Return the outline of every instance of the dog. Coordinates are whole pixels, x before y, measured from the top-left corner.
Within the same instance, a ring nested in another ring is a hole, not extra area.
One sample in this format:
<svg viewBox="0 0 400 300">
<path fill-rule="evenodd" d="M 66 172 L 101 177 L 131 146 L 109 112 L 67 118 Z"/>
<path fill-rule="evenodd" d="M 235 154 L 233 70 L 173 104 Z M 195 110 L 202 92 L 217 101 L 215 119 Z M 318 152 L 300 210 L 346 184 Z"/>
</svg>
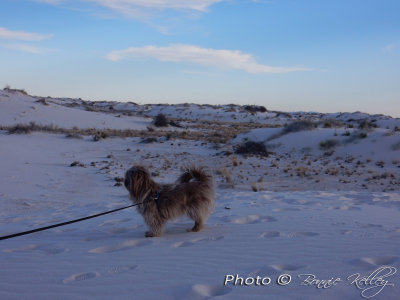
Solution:
<svg viewBox="0 0 400 300">
<path fill-rule="evenodd" d="M 182 215 L 186 215 L 195 222 L 193 228 L 186 231 L 197 232 L 203 228 L 205 222 L 213 210 L 215 203 L 215 197 L 212 177 L 207 174 L 202 167 L 192 167 L 182 173 L 175 184 L 159 184 L 152 179 L 148 170 L 142 166 L 136 165 L 126 171 L 124 184 L 130 195 L 132 202 L 137 205 L 137 210 L 143 217 L 150 230 L 145 233 L 145 237 L 157 237 L 162 235 L 164 226 L 166 222 Z"/>
</svg>

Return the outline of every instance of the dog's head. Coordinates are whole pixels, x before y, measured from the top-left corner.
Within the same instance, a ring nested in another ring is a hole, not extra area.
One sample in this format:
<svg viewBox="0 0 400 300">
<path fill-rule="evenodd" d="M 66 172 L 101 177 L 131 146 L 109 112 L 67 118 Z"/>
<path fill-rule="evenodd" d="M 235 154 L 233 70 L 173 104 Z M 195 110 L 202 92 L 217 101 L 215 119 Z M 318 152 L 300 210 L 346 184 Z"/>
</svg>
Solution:
<svg viewBox="0 0 400 300">
<path fill-rule="evenodd" d="M 151 186 L 151 180 L 150 175 L 146 168 L 142 166 L 134 166 L 126 171 L 125 177 L 124 184 L 126 188 L 129 192 L 131 196 L 138 200 Z"/>
</svg>

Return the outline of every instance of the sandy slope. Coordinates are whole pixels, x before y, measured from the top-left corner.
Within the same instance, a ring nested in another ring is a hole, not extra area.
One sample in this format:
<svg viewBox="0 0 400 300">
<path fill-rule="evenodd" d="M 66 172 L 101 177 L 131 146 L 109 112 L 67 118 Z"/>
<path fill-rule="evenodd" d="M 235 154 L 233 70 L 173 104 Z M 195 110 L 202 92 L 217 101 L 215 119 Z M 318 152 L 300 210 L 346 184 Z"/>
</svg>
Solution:
<svg viewBox="0 0 400 300">
<path fill-rule="evenodd" d="M 368 138 L 357 143 L 338 146 L 334 155 L 326 157 L 318 147 L 319 140 L 333 136 L 331 128 L 283 136 L 275 141 L 281 143 L 275 154 L 266 158 L 221 155 L 239 140 L 217 149 L 212 144 L 186 140 L 161 140 L 152 144 L 141 143 L 141 138 L 112 138 L 94 142 L 90 136 L 79 139 L 69 139 L 60 134 L 32 133 L 28 135 L 11 135 L 0 131 L 0 236 L 89 215 L 129 204 L 126 190 L 121 186 L 115 186 L 114 178 L 123 176 L 125 170 L 135 162 L 143 163 L 159 175 L 154 179 L 165 182 L 173 181 L 184 166 L 194 162 L 206 166 L 214 174 L 217 185 L 217 205 L 204 230 L 198 233 L 187 233 L 185 229 L 192 225 L 190 220 L 182 218 L 168 224 L 163 238 L 144 239 L 145 226 L 142 219 L 133 208 L 75 224 L 0 242 L 0 299 L 206 299 L 210 298 L 223 299 L 362 299 L 361 291 L 368 297 L 382 289 L 369 285 L 356 287 L 347 277 L 356 273 L 365 276 L 384 266 L 400 269 L 400 225 L 399 221 L 400 195 L 397 182 L 400 168 L 392 163 L 397 153 L 389 147 L 397 141 L 398 135 L 385 136 L 378 130 L 372 131 Z M 308 166 L 301 149 L 292 150 L 293 146 L 310 147 L 311 169 L 323 169 L 332 164 L 355 171 L 352 175 L 327 175 L 322 172 L 303 177 L 283 172 L 287 165 L 301 164 Z M 271 277 L 271 283 L 266 286 L 244 286 L 224 285 L 224 277 L 229 274 L 244 277 Z M 398 273 L 385 279 L 388 284 L 372 299 L 398 299 L 400 284 Z M 302 285 L 307 276 L 300 274 L 313 274 L 319 279 L 341 279 L 336 285 L 325 289 Z M 81 111 L 90 115 L 86 121 L 97 124 L 110 115 Z M 254 134 L 261 139 L 266 138 L 276 129 L 262 129 L 237 138 Z M 293 280 L 285 287 L 275 283 L 281 274 L 290 274 Z M 365 181 L 370 175 L 393 172 L 395 179 L 388 177 Z M 0 102 L 4 116 L 16 112 L 11 104 L 9 114 L 4 113 L 6 97 L 2 97 Z M 231 183 L 220 173 L 223 167 L 231 173 Z M 250 187 L 255 181 L 264 190 L 254 193 Z M 374 164 L 379 159 L 386 161 L 383 168 Z M 345 162 L 348 155 L 355 156 L 354 160 Z M 78 160 L 83 166 L 69 166 Z M 336 156 L 343 156 L 343 160 L 336 160 Z M 365 166 L 357 166 L 357 159 Z M 298 138 L 296 145 L 289 144 Z M 349 183 L 339 182 L 350 179 Z M 391 187 L 392 191 L 382 192 Z"/>
<path fill-rule="evenodd" d="M 120 129 L 144 129 L 149 125 L 151 120 L 145 118 L 137 117 L 126 118 L 120 114 L 110 115 L 101 114 L 97 112 L 86 111 L 58 105 L 46 100 L 44 104 L 37 101 L 46 98 L 34 97 L 17 92 L 12 93 L 0 90 L 0 115 L 1 125 L 29 124 L 31 122 L 43 125 L 53 125 L 65 128 L 71 128 L 75 126 L 79 128 L 96 128 L 101 129 L 105 128 Z"/>
</svg>

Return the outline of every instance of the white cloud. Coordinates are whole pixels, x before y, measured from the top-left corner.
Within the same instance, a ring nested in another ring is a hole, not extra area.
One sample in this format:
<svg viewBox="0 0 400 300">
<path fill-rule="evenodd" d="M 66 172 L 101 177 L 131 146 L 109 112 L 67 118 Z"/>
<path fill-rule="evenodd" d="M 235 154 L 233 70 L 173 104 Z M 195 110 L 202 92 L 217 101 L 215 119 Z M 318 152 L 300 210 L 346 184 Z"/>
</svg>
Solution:
<svg viewBox="0 0 400 300">
<path fill-rule="evenodd" d="M 126 49 L 113 51 L 108 54 L 107 58 L 112 61 L 118 61 L 130 58 L 149 58 L 158 60 L 164 62 L 191 63 L 206 66 L 217 67 L 225 69 L 231 69 L 242 70 L 251 73 L 285 73 L 306 70 L 305 68 L 297 67 L 277 67 L 265 65 L 257 63 L 252 55 L 235 50 L 224 50 L 205 48 L 191 45 L 175 44 L 164 47 L 147 46 L 139 48 L 133 47 Z"/>
<path fill-rule="evenodd" d="M 0 27 L 0 39 L 11 39 L 16 40 L 33 41 L 37 41 L 47 39 L 52 37 L 54 35 L 48 34 L 43 34 L 30 32 L 20 31 L 16 31 L 10 30 L 6 28 Z"/>
<path fill-rule="evenodd" d="M 15 50 L 26 52 L 34 54 L 43 54 L 48 52 L 49 50 L 49 49 L 26 44 L 1 44 L 2 47 Z"/>
<path fill-rule="evenodd" d="M 35 0 L 33 1 L 40 2 L 51 4 L 58 4 L 62 2 L 64 0 Z"/>
<path fill-rule="evenodd" d="M 93 3 L 112 10 L 124 15 L 132 17 L 137 17 L 142 15 L 144 11 L 153 10 L 164 10 L 168 9 L 198 11 L 203 12 L 207 11 L 210 6 L 219 2 L 225 1 L 227 0 L 79 0 L 82 2 L 86 2 Z M 72 2 L 71 0 L 35 0 L 33 1 L 46 3 L 55 5 L 58 4 Z"/>
<path fill-rule="evenodd" d="M 90 2 L 94 2 L 106 7 L 117 10 L 128 9 L 142 8 L 159 9 L 184 9 L 200 11 L 207 11 L 208 7 L 224 0 L 85 0 Z"/>
</svg>

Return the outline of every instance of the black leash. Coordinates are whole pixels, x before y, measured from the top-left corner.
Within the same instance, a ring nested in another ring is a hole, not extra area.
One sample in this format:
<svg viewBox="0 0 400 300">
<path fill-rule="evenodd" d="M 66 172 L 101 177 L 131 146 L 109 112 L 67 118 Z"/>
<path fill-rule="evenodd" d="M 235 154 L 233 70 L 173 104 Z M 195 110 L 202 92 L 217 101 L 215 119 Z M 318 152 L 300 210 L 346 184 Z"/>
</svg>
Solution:
<svg viewBox="0 0 400 300">
<path fill-rule="evenodd" d="M 128 206 L 97 214 L 86 217 L 65 222 L 52 225 L 35 229 L 27 231 L 9 235 L 0 237 L 0 240 L 3 240 L 29 234 L 46 230 L 53 228 L 62 226 L 82 221 L 108 214 L 125 209 L 142 204 L 143 204 L 143 202 L 141 203 L 133 204 Z"/>
</svg>

